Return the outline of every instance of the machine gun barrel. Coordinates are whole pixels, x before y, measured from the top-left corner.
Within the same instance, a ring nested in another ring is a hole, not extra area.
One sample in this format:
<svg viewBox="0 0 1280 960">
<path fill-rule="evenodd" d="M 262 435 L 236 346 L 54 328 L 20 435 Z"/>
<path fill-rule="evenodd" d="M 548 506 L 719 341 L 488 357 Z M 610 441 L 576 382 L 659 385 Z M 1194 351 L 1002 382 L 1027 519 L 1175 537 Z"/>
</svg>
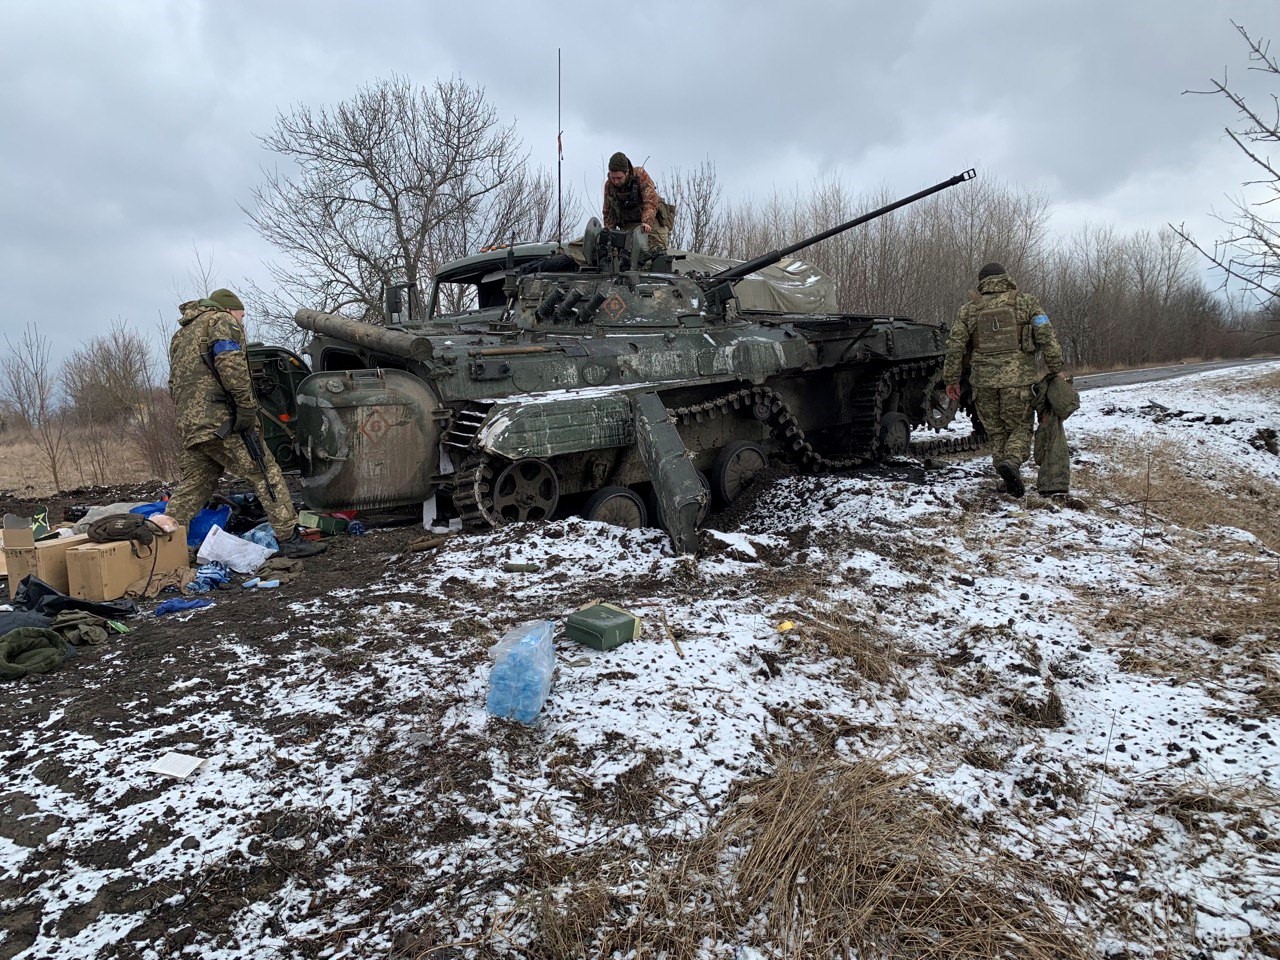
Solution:
<svg viewBox="0 0 1280 960">
<path fill-rule="evenodd" d="M 731 281 L 741 279 L 756 271 L 769 266 L 806 247 L 885 215 L 901 207 L 908 205 L 935 193 L 976 177 L 976 170 L 969 169 L 944 181 L 851 220 L 790 245 L 755 258 L 742 264 L 728 268 L 711 275 L 712 280 Z"/>
<path fill-rule="evenodd" d="M 339 315 L 305 309 L 300 309 L 295 314 L 295 323 L 302 329 L 355 343 L 373 350 L 418 361 L 426 361 L 434 355 L 430 339 L 404 330 L 390 329 L 380 325 L 351 319 Z"/>
</svg>

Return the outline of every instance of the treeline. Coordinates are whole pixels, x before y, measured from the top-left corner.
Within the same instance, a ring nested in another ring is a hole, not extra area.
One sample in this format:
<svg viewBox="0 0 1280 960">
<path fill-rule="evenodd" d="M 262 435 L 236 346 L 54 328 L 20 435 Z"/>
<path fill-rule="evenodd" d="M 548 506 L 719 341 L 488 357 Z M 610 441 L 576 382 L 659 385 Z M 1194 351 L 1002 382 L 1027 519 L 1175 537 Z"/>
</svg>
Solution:
<svg viewBox="0 0 1280 960">
<path fill-rule="evenodd" d="M 175 409 L 167 390 L 167 362 L 157 362 L 156 352 L 145 336 L 122 319 L 115 321 L 106 333 L 89 338 L 59 363 L 53 359 L 50 339 L 29 325 L 18 340 L 6 339 L 6 351 L 0 361 L 0 435 L 30 443 L 33 455 L 58 490 L 73 483 L 103 485 L 118 482 L 122 476 L 143 473 L 152 477 L 175 478 L 179 451 Z"/>
<path fill-rule="evenodd" d="M 1093 367 L 1128 366 L 1183 359 L 1248 355 L 1261 349 L 1255 334 L 1260 318 L 1236 309 L 1208 288 L 1203 278 L 1203 261 L 1171 228 L 1123 234 L 1109 227 L 1088 226 L 1064 237 L 1050 232 L 1051 204 L 1043 194 L 981 179 L 951 189 L 798 253 L 834 278 L 841 308 L 850 312 L 892 313 L 934 323 L 949 322 L 975 283 L 978 267 L 993 260 L 1004 264 L 1023 290 L 1037 295 L 1050 315 L 1071 365 Z M 896 199 L 885 191 L 861 195 L 833 179 L 758 200 L 725 201 L 713 163 L 705 162 L 693 170 L 674 171 L 668 188 L 678 207 L 673 246 L 744 259 L 797 241 Z"/>
<path fill-rule="evenodd" d="M 423 285 L 442 262 L 512 238 L 537 239 L 576 235 L 597 206 L 568 193 L 559 204 L 551 172 L 534 165 L 512 125 L 504 125 L 482 89 L 456 79 L 423 88 L 399 78 L 377 82 L 332 108 L 283 111 L 262 143 L 290 173 L 269 172 L 245 209 L 251 224 L 277 251 L 266 290 L 246 280 L 242 285 L 256 336 L 297 346 L 301 333 L 290 319 L 299 305 L 376 320 L 384 285 L 409 280 Z M 1044 194 L 980 178 L 824 242 L 800 254 L 834 277 L 841 310 L 907 316 L 933 323 L 950 322 L 986 261 L 1003 262 L 1023 289 L 1038 296 L 1053 319 L 1070 363 L 1077 367 L 1128 366 L 1183 359 L 1242 356 L 1272 347 L 1258 333 L 1280 327 L 1280 297 L 1248 314 L 1205 285 L 1202 260 L 1186 238 L 1167 228 L 1123 234 L 1108 226 L 1088 226 L 1064 236 L 1050 230 L 1052 204 Z M 17 343 L 9 339 L 0 372 L 0 433 L 30 438 L 56 486 L 75 473 L 82 482 L 107 483 L 123 456 L 163 478 L 176 475 L 174 412 L 167 396 L 165 362 L 134 327 L 120 320 L 107 333 L 90 339 L 62 363 L 52 362 L 49 340 L 31 327 Z M 809 236 L 895 199 L 887 189 L 861 194 L 834 178 L 762 198 L 727 199 L 713 161 L 688 170 L 653 168 L 661 192 L 678 206 L 672 246 L 745 259 Z M 195 295 L 219 285 L 199 261 L 190 282 Z M 1263 281 L 1274 280 L 1273 260 L 1260 254 Z"/>
<path fill-rule="evenodd" d="M 407 281 L 423 284 L 443 262 L 511 238 L 553 239 L 559 219 L 554 176 L 533 164 L 513 125 L 504 125 L 483 90 L 458 79 L 422 86 L 396 78 L 375 82 L 334 107 L 295 107 L 279 114 L 274 129 L 260 141 L 292 174 L 272 174 L 254 192 L 249 221 L 280 254 L 271 266 L 273 289 L 250 291 L 255 319 L 276 338 L 297 338 L 290 317 L 299 305 L 376 320 L 384 284 Z M 937 323 L 951 320 L 985 261 L 1004 262 L 1024 289 L 1041 297 L 1075 366 L 1131 365 L 1195 357 L 1236 356 L 1259 349 L 1246 318 L 1207 288 L 1201 276 L 1205 260 L 1168 228 L 1123 235 L 1107 227 L 1086 227 L 1067 237 L 1050 231 L 1051 203 L 1043 194 L 979 178 L 823 243 L 801 254 L 835 278 L 841 308 L 851 312 L 889 312 Z M 673 246 L 745 259 L 820 231 L 894 199 L 887 190 L 860 194 L 834 178 L 757 199 L 727 199 L 713 161 L 685 170 L 650 165 L 661 192 L 678 206 Z M 586 201 L 564 197 L 563 236 L 577 236 L 587 216 L 600 215 L 594 191 Z M 903 194 L 924 184 L 903 184 Z"/>
</svg>

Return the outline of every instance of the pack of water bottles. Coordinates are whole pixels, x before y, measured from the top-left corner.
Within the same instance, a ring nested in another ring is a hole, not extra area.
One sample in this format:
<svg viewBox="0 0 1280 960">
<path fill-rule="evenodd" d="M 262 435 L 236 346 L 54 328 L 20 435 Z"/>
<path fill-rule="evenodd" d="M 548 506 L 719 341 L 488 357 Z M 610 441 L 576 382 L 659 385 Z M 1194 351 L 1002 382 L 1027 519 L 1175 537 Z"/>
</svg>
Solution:
<svg viewBox="0 0 1280 960">
<path fill-rule="evenodd" d="M 532 724 L 538 715 L 550 691 L 555 665 L 555 653 L 552 639 L 553 623 L 547 619 L 522 623 L 510 630 L 491 650 L 494 661 L 491 669 L 487 705 L 487 712 L 493 717 L 512 718 L 524 724 Z"/>
</svg>

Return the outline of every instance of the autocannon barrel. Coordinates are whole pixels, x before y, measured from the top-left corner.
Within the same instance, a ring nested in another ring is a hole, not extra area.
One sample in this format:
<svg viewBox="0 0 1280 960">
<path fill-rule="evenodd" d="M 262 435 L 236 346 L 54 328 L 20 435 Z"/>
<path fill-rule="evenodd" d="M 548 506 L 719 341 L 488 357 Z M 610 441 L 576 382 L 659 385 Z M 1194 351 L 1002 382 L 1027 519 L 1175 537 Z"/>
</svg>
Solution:
<svg viewBox="0 0 1280 960">
<path fill-rule="evenodd" d="M 389 329 L 379 325 L 351 319 L 334 314 L 300 308 L 295 315 L 295 322 L 300 328 L 319 334 L 346 340 L 377 351 L 418 361 L 424 361 L 433 357 L 433 348 L 429 338 L 405 331 Z"/>
<path fill-rule="evenodd" d="M 736 266 L 717 272 L 710 277 L 714 280 L 731 281 L 741 279 L 756 271 L 767 267 L 804 248 L 887 214 L 901 207 L 908 205 L 935 193 L 974 178 L 976 174 L 975 169 L 969 169 L 946 180 L 849 221 L 833 227 L 783 248 L 768 253 Z"/>
</svg>

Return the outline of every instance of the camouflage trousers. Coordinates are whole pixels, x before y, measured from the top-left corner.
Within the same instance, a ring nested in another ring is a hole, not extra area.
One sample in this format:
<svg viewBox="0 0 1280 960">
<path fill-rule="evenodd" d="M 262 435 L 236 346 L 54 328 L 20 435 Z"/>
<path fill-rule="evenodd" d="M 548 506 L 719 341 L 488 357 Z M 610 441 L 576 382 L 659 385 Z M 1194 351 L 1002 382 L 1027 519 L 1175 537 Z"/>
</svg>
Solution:
<svg viewBox="0 0 1280 960">
<path fill-rule="evenodd" d="M 661 226 L 655 226 L 653 230 L 647 235 L 649 253 L 656 255 L 664 252 L 668 249 L 670 233 L 669 228 Z"/>
<path fill-rule="evenodd" d="M 182 477 L 165 512 L 183 526 L 189 526 L 191 519 L 205 504 L 215 491 L 217 483 L 224 471 L 251 483 L 278 539 L 288 539 L 293 535 L 298 520 L 287 485 L 276 461 L 268 452 L 265 456 L 269 486 L 258 467 L 250 457 L 244 442 L 237 434 L 224 439 L 209 440 L 183 450 L 179 458 Z"/>
<path fill-rule="evenodd" d="M 978 415 L 989 439 L 993 465 L 997 467 L 1003 462 L 1010 461 L 1019 466 L 1028 459 L 1031 451 L 1033 418 L 1032 387 L 1028 385 L 1011 387 L 975 387 L 974 394 Z"/>
</svg>

